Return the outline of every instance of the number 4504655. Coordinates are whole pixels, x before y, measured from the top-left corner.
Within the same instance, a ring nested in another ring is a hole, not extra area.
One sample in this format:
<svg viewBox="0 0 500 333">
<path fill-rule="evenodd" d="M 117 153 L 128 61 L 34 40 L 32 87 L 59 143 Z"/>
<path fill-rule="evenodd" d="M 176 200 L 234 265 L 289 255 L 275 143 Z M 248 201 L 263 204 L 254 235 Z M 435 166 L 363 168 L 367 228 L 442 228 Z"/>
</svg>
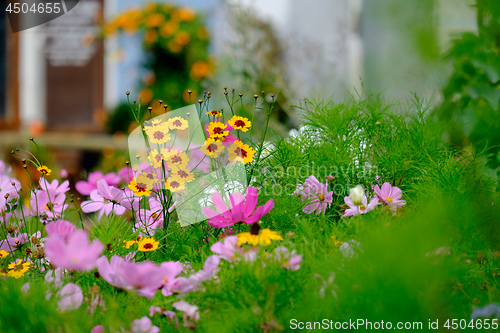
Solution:
<svg viewBox="0 0 500 333">
<path fill-rule="evenodd" d="M 460 328 L 462 330 L 467 328 L 476 329 L 496 329 L 499 327 L 498 323 L 498 319 L 473 319 L 469 321 L 462 319 L 461 320 L 455 319 L 449 319 L 444 323 L 444 328 L 456 330 Z"/>
<path fill-rule="evenodd" d="M 31 6 L 27 3 L 9 3 L 6 9 L 6 12 L 18 14 L 16 13 L 25 13 L 23 14 L 32 13 L 45 13 L 50 14 L 52 13 L 57 14 L 61 12 L 61 4 L 57 2 L 52 3 L 48 2 L 49 3 L 44 3 L 32 4 Z"/>
</svg>

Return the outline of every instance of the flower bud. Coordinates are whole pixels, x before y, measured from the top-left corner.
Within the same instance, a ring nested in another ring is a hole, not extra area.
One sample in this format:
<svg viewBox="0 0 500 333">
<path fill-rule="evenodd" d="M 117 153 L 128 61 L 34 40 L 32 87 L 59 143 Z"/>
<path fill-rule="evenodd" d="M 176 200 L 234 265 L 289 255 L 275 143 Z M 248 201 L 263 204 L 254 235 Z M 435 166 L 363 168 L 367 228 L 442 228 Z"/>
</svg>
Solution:
<svg viewBox="0 0 500 333">
<path fill-rule="evenodd" d="M 334 180 L 334 177 L 332 175 L 328 175 L 327 178 L 328 181 L 330 182 Z"/>
<path fill-rule="evenodd" d="M 356 187 L 350 189 L 350 197 L 353 203 L 358 206 L 362 204 L 362 202 L 364 195 L 364 190 L 362 186 L 361 185 L 357 185 Z"/>
</svg>

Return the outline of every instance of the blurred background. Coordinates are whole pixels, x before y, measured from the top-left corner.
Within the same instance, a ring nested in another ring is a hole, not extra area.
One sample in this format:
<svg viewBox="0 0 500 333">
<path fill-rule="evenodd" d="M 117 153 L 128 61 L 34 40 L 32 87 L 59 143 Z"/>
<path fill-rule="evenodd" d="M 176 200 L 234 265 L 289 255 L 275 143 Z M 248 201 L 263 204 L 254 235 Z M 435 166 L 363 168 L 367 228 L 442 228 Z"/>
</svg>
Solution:
<svg viewBox="0 0 500 333">
<path fill-rule="evenodd" d="M 126 93 L 144 109 L 153 106 L 153 115 L 164 110 L 158 106 L 161 99 L 171 109 L 194 103 L 207 92 L 222 99 L 224 89 L 244 94 L 243 102 L 254 107 L 254 93 L 263 96 L 258 103 L 267 104 L 270 94 L 279 92 L 278 103 L 271 126 L 274 137 L 286 136 L 301 121 L 298 106 L 304 98 L 322 98 L 338 100 L 367 91 L 382 91 L 389 100 L 405 103 L 416 94 L 432 105 L 435 114 L 449 130 L 447 139 L 457 146 L 480 150 L 486 147 L 493 150 L 492 167 L 497 167 L 496 142 L 500 95 L 498 53 L 500 43 L 499 4 L 491 0 L 313 0 L 177 0 L 152 2 L 140 0 L 83 0 L 69 13 L 40 26 L 17 33 L 12 32 L 6 15 L 0 19 L 0 159 L 11 160 L 10 150 L 30 144 L 28 137 L 33 136 L 58 170 L 67 170 L 70 178 L 77 178 L 97 165 L 106 170 L 122 166 L 127 157 L 127 135 L 134 127 Z"/>
</svg>

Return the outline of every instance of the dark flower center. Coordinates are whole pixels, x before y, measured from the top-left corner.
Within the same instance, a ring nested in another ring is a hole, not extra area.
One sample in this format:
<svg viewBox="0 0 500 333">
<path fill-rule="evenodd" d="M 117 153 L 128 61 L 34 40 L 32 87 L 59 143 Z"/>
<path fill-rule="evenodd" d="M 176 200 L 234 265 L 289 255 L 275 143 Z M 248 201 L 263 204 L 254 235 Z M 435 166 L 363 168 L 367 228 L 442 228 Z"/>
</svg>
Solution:
<svg viewBox="0 0 500 333">
<path fill-rule="evenodd" d="M 149 249 L 153 248 L 153 244 L 149 243 L 146 243 L 144 246 L 145 249 Z"/>
<path fill-rule="evenodd" d="M 219 127 L 215 127 L 213 130 L 214 134 L 223 134 L 224 130 L 223 129 Z"/>
<path fill-rule="evenodd" d="M 242 149 L 239 147 L 238 146 L 235 150 L 235 152 L 237 155 L 238 156 L 245 158 L 247 157 L 247 152 L 243 149 Z"/>
<path fill-rule="evenodd" d="M 153 136 L 155 139 L 160 140 L 164 138 L 164 133 L 160 131 L 156 131 Z"/>
<path fill-rule="evenodd" d="M 236 127 L 245 127 L 245 122 L 241 120 L 236 120 L 234 124 L 235 124 Z"/>
<path fill-rule="evenodd" d="M 181 127 L 182 126 L 182 122 L 179 120 L 175 120 L 173 123 L 173 125 L 177 127 Z"/>
<path fill-rule="evenodd" d="M 252 223 L 250 230 L 250 234 L 254 235 L 258 235 L 260 230 L 260 225 L 258 223 L 254 223 L 253 225 Z"/>
</svg>

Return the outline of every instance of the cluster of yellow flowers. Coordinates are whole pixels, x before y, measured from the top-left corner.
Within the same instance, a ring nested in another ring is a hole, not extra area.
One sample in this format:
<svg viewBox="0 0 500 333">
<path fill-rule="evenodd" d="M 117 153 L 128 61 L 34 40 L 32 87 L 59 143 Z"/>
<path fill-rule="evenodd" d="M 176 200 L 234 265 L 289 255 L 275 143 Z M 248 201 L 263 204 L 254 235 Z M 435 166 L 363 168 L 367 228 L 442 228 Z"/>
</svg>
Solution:
<svg viewBox="0 0 500 333">
<path fill-rule="evenodd" d="M 189 125 L 188 121 L 181 117 L 174 117 L 164 121 L 157 119 L 152 120 L 144 130 L 150 143 L 156 144 L 158 148 L 150 149 L 148 153 L 147 160 L 154 169 L 164 166 L 169 169 L 169 175 L 165 182 L 166 188 L 172 192 L 174 192 L 185 189 L 185 184 L 194 180 L 194 174 L 187 169 L 189 161 L 188 153 L 175 149 L 171 149 L 167 148 L 166 143 L 171 140 L 170 130 L 182 131 L 187 129 Z M 138 196 L 149 196 L 154 184 L 159 180 L 157 176 L 153 174 L 143 172 L 132 180 L 128 187 Z"/>
<path fill-rule="evenodd" d="M 124 247 L 128 249 L 129 248 L 135 244 L 138 244 L 138 250 L 142 252 L 148 252 L 155 251 L 159 246 L 159 242 L 152 238 L 138 237 L 137 240 L 124 241 Z"/>
<path fill-rule="evenodd" d="M 228 157 L 229 161 L 239 161 L 245 164 L 252 162 L 254 158 L 255 151 L 253 148 L 239 140 L 235 140 L 231 143 L 229 136 L 230 132 L 228 126 L 230 126 L 234 129 L 239 130 L 243 132 L 247 132 L 251 126 L 251 122 L 246 118 L 234 115 L 227 123 L 219 121 L 215 121 L 215 118 L 221 117 L 222 113 L 214 110 L 206 113 L 208 115 L 214 117 L 214 121 L 210 123 L 207 130 L 209 137 L 202 146 L 201 149 L 204 153 L 212 158 L 217 158 L 224 150 L 227 145 Z"/>
</svg>

